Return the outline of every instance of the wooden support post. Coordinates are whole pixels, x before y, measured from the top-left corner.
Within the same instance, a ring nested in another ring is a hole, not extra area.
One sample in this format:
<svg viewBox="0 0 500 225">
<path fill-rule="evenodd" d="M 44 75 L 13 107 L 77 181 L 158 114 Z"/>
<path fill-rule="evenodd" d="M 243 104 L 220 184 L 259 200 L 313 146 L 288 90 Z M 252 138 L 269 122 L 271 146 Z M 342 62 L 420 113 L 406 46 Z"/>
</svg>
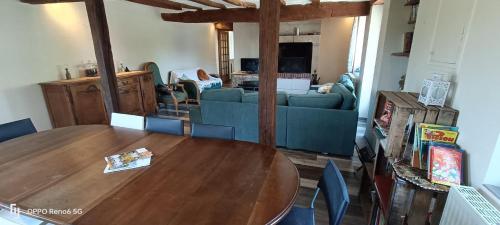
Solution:
<svg viewBox="0 0 500 225">
<path fill-rule="evenodd" d="M 113 59 L 109 33 L 103 0 L 85 0 L 85 3 L 89 21 L 99 72 L 101 79 L 102 92 L 108 116 L 111 120 L 111 112 L 119 112 L 119 104 L 117 82 Z"/>
<path fill-rule="evenodd" d="M 275 145 L 275 134 L 276 103 L 277 82 L 278 60 L 280 13 L 281 2 L 278 0 L 260 0 L 259 29 L 260 27 L 259 44 L 259 129 L 259 137 L 260 143 L 266 145 L 274 147 Z"/>
</svg>

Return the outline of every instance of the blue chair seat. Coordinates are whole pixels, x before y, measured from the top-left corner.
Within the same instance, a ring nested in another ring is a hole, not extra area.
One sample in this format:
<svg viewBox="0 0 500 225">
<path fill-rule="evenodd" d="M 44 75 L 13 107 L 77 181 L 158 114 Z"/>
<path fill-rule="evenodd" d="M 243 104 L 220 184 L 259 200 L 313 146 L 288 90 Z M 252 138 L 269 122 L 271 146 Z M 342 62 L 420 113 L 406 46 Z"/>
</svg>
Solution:
<svg viewBox="0 0 500 225">
<path fill-rule="evenodd" d="M 294 206 L 286 217 L 281 221 L 280 221 L 279 225 L 313 225 L 315 224 L 314 215 L 314 208 L 306 208 L 298 207 Z"/>
<path fill-rule="evenodd" d="M 314 203 L 320 190 L 324 194 L 329 216 L 329 225 L 340 225 L 350 202 L 347 187 L 343 178 L 339 170 L 332 160 L 328 160 L 327 164 L 319 181 L 313 198 L 309 208 L 302 208 L 294 207 L 284 219 L 280 223 L 280 225 L 301 225 L 310 224 L 314 225 Z"/>
</svg>

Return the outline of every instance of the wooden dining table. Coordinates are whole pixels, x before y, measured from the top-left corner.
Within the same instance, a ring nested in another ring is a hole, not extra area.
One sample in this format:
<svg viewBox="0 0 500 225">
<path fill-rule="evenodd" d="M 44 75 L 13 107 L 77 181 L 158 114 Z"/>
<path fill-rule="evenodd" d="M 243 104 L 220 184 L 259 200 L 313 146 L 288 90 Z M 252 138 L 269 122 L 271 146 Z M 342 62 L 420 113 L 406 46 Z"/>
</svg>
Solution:
<svg viewBox="0 0 500 225">
<path fill-rule="evenodd" d="M 297 196 L 299 185 L 299 176 L 296 168 L 288 158 L 274 148 L 248 142 L 190 138 L 186 136 L 177 136 L 102 125 L 86 125 L 61 128 L 41 132 L 0 143 L 0 205 L 8 210 L 12 203 L 24 214 L 57 224 L 73 224 L 106 225 L 116 224 L 133 225 L 180 224 L 193 225 L 204 224 L 208 225 L 275 224 L 289 212 Z M 106 163 L 103 157 L 144 147 L 153 153 L 151 166 L 107 174 L 103 173 Z"/>
</svg>

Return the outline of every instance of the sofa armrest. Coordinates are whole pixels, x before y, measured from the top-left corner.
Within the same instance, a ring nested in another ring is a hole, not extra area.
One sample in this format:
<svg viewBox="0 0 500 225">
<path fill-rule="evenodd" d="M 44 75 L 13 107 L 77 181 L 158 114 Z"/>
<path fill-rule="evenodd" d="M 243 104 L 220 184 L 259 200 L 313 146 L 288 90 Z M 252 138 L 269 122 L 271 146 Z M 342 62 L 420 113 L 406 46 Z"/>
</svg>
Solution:
<svg viewBox="0 0 500 225">
<path fill-rule="evenodd" d="M 201 107 L 198 105 L 194 105 L 196 106 L 191 106 L 189 109 L 189 114 L 190 122 L 193 123 L 203 123 L 201 111 Z"/>
</svg>

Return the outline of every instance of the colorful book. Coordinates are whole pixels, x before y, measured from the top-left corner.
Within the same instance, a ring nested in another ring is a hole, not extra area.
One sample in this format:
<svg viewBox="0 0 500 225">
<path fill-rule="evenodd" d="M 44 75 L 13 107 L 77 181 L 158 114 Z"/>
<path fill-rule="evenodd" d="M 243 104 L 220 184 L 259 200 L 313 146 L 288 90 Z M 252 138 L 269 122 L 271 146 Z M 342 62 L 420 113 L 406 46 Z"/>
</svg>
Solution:
<svg viewBox="0 0 500 225">
<path fill-rule="evenodd" d="M 414 156 L 418 155 L 419 159 L 412 158 L 412 166 L 417 167 L 421 169 L 427 169 L 428 165 L 428 160 L 429 142 L 435 142 L 451 144 L 455 144 L 458 137 L 458 128 L 456 127 L 447 126 L 432 124 L 421 123 L 416 126 L 414 146 L 413 145 Z"/>
<path fill-rule="evenodd" d="M 136 168 L 147 166 L 149 166 L 151 161 L 152 154 L 153 153 L 144 148 L 142 148 L 130 152 L 118 154 L 110 156 L 104 157 L 107 164 L 106 168 L 104 169 L 104 173 L 108 173 Z"/>
<path fill-rule="evenodd" d="M 438 145 L 430 145 L 430 160 L 429 164 L 430 178 L 431 182 L 450 186 L 455 185 L 460 185 L 462 182 L 462 167 L 463 151 L 452 146 Z"/>
</svg>

